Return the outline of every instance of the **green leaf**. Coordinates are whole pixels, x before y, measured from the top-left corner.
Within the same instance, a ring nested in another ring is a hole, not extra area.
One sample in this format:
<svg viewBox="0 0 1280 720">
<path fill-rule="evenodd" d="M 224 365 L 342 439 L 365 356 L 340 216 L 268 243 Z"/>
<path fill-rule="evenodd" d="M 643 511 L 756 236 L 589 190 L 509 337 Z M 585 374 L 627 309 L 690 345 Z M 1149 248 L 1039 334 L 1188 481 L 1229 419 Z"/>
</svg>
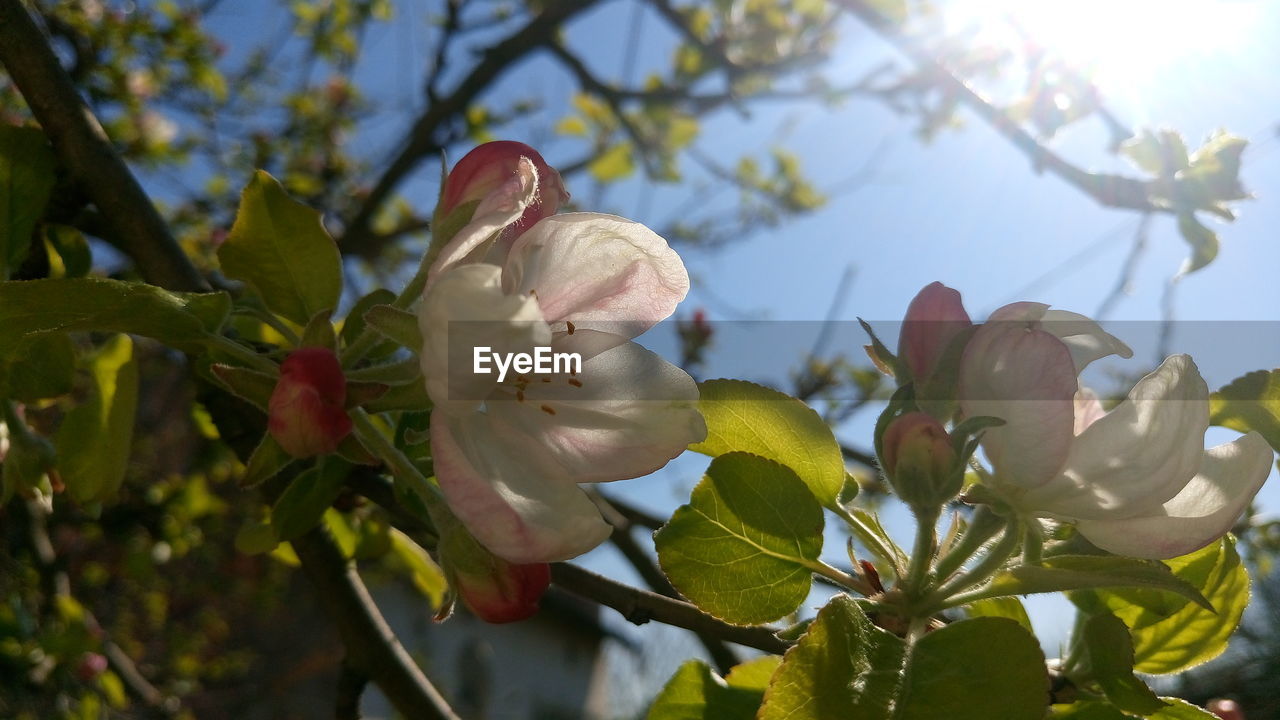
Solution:
<svg viewBox="0 0 1280 720">
<path fill-rule="evenodd" d="M 1176 697 L 1164 697 L 1160 698 L 1167 703 L 1165 707 L 1151 715 L 1147 716 L 1148 720 L 1219 720 L 1218 716 L 1208 711 Z"/>
<path fill-rule="evenodd" d="M 754 720 L 759 709 L 767 682 L 782 659 L 775 656 L 767 656 L 734 667 L 727 678 L 722 679 L 704 662 L 695 659 L 685 662 L 668 682 L 655 700 L 645 720 Z"/>
<path fill-rule="evenodd" d="M 433 610 L 438 610 L 444 601 L 448 585 L 444 572 L 432 559 L 428 553 L 404 533 L 393 528 L 390 533 L 391 553 L 400 560 L 410 574 L 414 586 L 429 602 Z"/>
<path fill-rule="evenodd" d="M 423 342 L 416 314 L 387 305 L 375 305 L 365 312 L 364 319 L 368 326 L 373 328 L 385 337 L 410 350 L 416 354 L 420 352 L 423 346 Z"/>
<path fill-rule="evenodd" d="M 1226 649 L 1229 637 L 1238 624 L 1249 598 L 1249 578 L 1235 547 L 1235 539 L 1229 536 L 1192 554 L 1164 561 L 1180 581 L 1199 590 L 1211 605 L 1212 610 L 1172 595 L 1140 589 L 1130 589 L 1072 593 L 1071 600 L 1089 613 L 1112 612 L 1129 626 L 1134 646 L 1136 671 L 1151 674 L 1175 673 L 1215 658 Z"/>
<path fill-rule="evenodd" d="M 0 398 L 8 398 L 28 403 L 65 394 L 72 390 L 76 359 L 74 345 L 69 336 L 60 332 L 31 336 L 13 349 L 7 362 L 0 359 Z"/>
<path fill-rule="evenodd" d="M 133 357 L 133 343 L 129 335 L 117 334 L 103 344 L 99 350 L 86 358 L 85 363 L 93 382 L 88 398 L 68 412 L 57 434 L 58 465 L 62 478 L 72 497 L 82 504 L 106 501 L 116 494 L 126 474 L 134 427 L 139 379 L 137 364 Z"/>
<path fill-rule="evenodd" d="M 265 521 L 254 520 L 245 523 L 238 531 L 234 540 L 234 545 L 237 551 L 246 555 L 257 555 L 273 551 L 280 543 L 271 524 Z"/>
<path fill-rule="evenodd" d="M 31 246 L 31 237 L 37 223 L 43 214 L 56 180 L 54 153 L 47 143 L 43 132 L 37 129 L 0 124 L 0 280 L 6 280 L 25 258 Z"/>
<path fill-rule="evenodd" d="M 287 453 L 270 434 L 264 434 L 260 443 L 255 449 L 246 463 L 245 471 L 239 483 L 241 488 L 248 488 L 256 486 L 279 473 L 295 459 Z"/>
<path fill-rule="evenodd" d="M 318 313 L 310 319 L 304 329 L 299 347 L 314 347 L 336 349 L 337 345 L 337 336 L 331 320 L 332 310 L 325 310 Z"/>
<path fill-rule="evenodd" d="M 1033 635 L 1012 620 L 986 617 L 960 621 L 920 637 L 912 644 L 872 624 L 855 601 L 841 594 L 822 609 L 806 634 L 787 652 L 766 693 L 759 720 L 939 720 L 1040 720 L 1045 713 L 1049 683 L 1043 656 Z"/>
<path fill-rule="evenodd" d="M 54 274 L 55 268 L 51 267 L 51 277 L 67 277 L 74 278 L 86 276 L 92 268 L 92 254 L 87 240 L 82 232 L 72 227 L 49 224 L 44 229 L 46 244 L 51 256 L 51 266 L 61 265 L 61 275 Z M 52 256 L 57 255 L 56 262 Z"/>
<path fill-rule="evenodd" d="M 395 293 L 383 288 L 379 288 L 361 297 L 352 307 L 343 322 L 340 334 L 341 341 L 347 345 L 355 342 L 366 326 L 364 316 L 369 309 L 376 305 L 390 305 L 396 298 Z M 375 357 L 385 353 L 376 352 L 370 353 Z"/>
<path fill-rule="evenodd" d="M 1029 618 L 1021 601 L 1015 597 L 1000 597 L 976 601 L 966 606 L 967 615 L 972 618 L 981 617 L 999 617 L 1013 620 L 1021 625 L 1029 631 L 1033 629 Z"/>
<path fill-rule="evenodd" d="M 210 372 L 226 389 L 239 398 L 248 402 L 264 412 L 268 411 L 270 398 L 278 382 L 278 378 L 262 372 L 241 367 L 217 363 L 209 365 Z"/>
<path fill-rule="evenodd" d="M 1132 716 L 1125 714 L 1111 705 L 1103 702 L 1087 701 L 1082 701 L 1067 705 L 1055 705 L 1050 708 L 1049 720 L 1132 720 Z"/>
<path fill-rule="evenodd" d="M 846 473 L 842 454 L 830 428 L 814 410 L 802 402 L 776 390 L 745 381 L 720 379 L 701 383 L 699 408 L 704 417 L 708 430 L 707 440 L 690 448 L 712 457 L 735 451 L 749 452 L 785 465 L 796 473 L 822 505 L 836 509 Z"/>
<path fill-rule="evenodd" d="M 1185 211 L 1178 214 L 1178 226 L 1181 236 L 1191 245 L 1192 253 L 1178 273 L 1184 275 L 1205 267 L 1215 259 L 1219 251 L 1219 240 L 1216 233 L 1206 227 L 1198 220 L 1193 212 Z"/>
<path fill-rule="evenodd" d="M 823 515 L 820 506 L 790 468 L 748 453 L 732 452 L 713 460 L 703 480 L 694 489 L 689 503 L 676 510 L 670 521 L 654 535 L 661 567 L 682 594 L 711 615 L 736 624 L 757 624 L 776 620 L 794 611 L 806 599 L 811 587 L 811 568 L 816 565 L 822 546 Z"/>
<path fill-rule="evenodd" d="M 352 465 L 341 459 L 330 456 L 322 459 L 314 466 L 296 476 L 273 506 L 271 514 L 271 523 L 279 540 L 291 541 L 317 525 L 326 511 L 338 497 Z"/>
<path fill-rule="evenodd" d="M 120 332 L 150 337 L 180 349 L 194 348 L 207 339 L 209 333 L 217 332 L 230 310 L 230 297 L 224 293 L 194 294 L 169 292 L 151 285 L 96 278 L 50 279 L 0 283 L 0 357 L 8 357 L 21 341 L 39 333 L 81 331 Z"/>
<path fill-rule="evenodd" d="M 1237 378 L 1210 396 L 1211 423 L 1243 432 L 1255 431 L 1261 434 L 1274 449 L 1280 452 L 1280 369 L 1270 370 L 1258 370 Z"/>
<path fill-rule="evenodd" d="M 1072 673 L 1073 678 L 1096 682 L 1102 689 L 1108 700 L 1120 710 L 1146 716 L 1165 706 L 1144 682 L 1133 675 L 1134 651 L 1128 628 L 1119 618 L 1110 614 L 1099 614 L 1085 620 L 1078 645 L 1073 650 L 1072 664 L 1082 664 L 1081 670 Z"/>
<path fill-rule="evenodd" d="M 253 179 L 244 189 L 236 219 L 227 239 L 219 248 L 217 253 L 223 272 L 229 277 L 244 281 L 256 290 L 268 308 L 299 325 L 304 325 L 319 312 L 336 308 L 342 289 L 342 265 L 338 248 L 324 227 L 319 212 L 291 198 L 274 178 L 264 171 L 257 171 Z"/>
<path fill-rule="evenodd" d="M 1063 555 L 1044 559 L 1041 565 L 1023 565 L 1001 572 L 984 588 L 983 597 L 995 597 L 1085 589 L 1115 587 L 1136 587 L 1177 594 L 1206 608 L 1210 607 L 1209 602 L 1196 587 L 1179 577 L 1162 563 L 1115 556 Z"/>
</svg>

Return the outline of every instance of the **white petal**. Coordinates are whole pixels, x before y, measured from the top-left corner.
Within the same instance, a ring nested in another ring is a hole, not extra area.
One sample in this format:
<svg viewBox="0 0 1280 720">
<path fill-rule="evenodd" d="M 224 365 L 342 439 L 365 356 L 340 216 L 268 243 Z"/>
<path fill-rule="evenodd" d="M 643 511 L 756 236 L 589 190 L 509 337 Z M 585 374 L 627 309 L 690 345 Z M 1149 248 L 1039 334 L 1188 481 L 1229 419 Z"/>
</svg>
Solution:
<svg viewBox="0 0 1280 720">
<path fill-rule="evenodd" d="M 982 445 L 995 470 L 997 481 L 1014 487 L 1031 488 L 1045 484 L 1056 477 L 1066 459 L 1073 439 L 1074 403 L 1077 383 L 1069 352 L 1062 342 L 1048 333 L 1022 322 L 995 322 L 982 325 L 967 346 L 961 360 L 960 401 L 962 410 L 967 417 L 990 416 L 1006 420 L 1005 425 L 986 430 Z"/>
<path fill-rule="evenodd" d="M 440 252 L 429 271 L 427 286 L 433 285 L 444 272 L 457 265 L 476 260 L 484 256 L 484 243 L 504 228 L 518 221 L 530 204 L 537 199 L 539 186 L 536 168 L 529 158 L 521 157 L 518 162 L 517 173 L 484 198 L 477 206 L 470 222 L 457 232 Z"/>
<path fill-rule="evenodd" d="M 603 520 L 596 506 L 575 483 L 569 481 L 543 448 L 531 439 L 497 425 L 480 412 L 456 418 L 435 410 L 430 421 L 434 470 L 449 506 L 477 540 L 495 554 L 513 563 L 551 562 L 571 559 L 592 549 L 608 538 L 613 529 Z"/>
<path fill-rule="evenodd" d="M 1260 435 L 1252 432 L 1234 441 L 1206 451 L 1201 470 L 1182 491 L 1151 515 L 1120 520 L 1080 521 L 1078 530 L 1095 545 L 1115 554 L 1141 558 L 1165 559 L 1187 554 L 1207 545 L 1229 531 L 1268 477 L 1274 457 L 1270 447 Z"/>
<path fill-rule="evenodd" d="M 1209 422 L 1208 389 L 1190 356 L 1178 355 L 1167 358 L 1161 366 L 1138 382 L 1121 404 L 1085 429 L 1075 440 L 1061 478 L 1050 486 L 1030 492 L 1025 498 L 1025 507 L 1069 518 L 1104 519 L 1131 517 L 1158 507 L 1179 492 L 1199 469 L 1203 451 L 1204 435 Z"/>
<path fill-rule="evenodd" d="M 1132 357 L 1133 352 L 1126 344 L 1103 330 L 1095 321 L 1083 315 L 1061 310 L 1047 310 L 1040 319 L 1043 328 L 1063 341 L 1068 346 L 1078 375 L 1093 361 L 1114 354 L 1126 359 Z"/>
<path fill-rule="evenodd" d="M 1075 397 L 1075 417 L 1074 434 L 1078 435 L 1106 414 L 1098 396 L 1093 390 L 1081 387 Z"/>
<path fill-rule="evenodd" d="M 475 409 L 496 385 L 498 374 L 475 374 L 475 349 L 486 347 L 497 353 L 531 352 L 535 346 L 548 346 L 551 341 L 551 333 L 534 298 L 505 294 L 500 284 L 502 269 L 490 264 L 476 263 L 457 267 L 441 276 L 428 290 L 418 313 L 419 326 L 424 340 L 420 361 L 429 394 L 437 407 L 449 408 L 451 412 L 467 412 Z"/>
<path fill-rule="evenodd" d="M 487 404 L 489 414 L 543 444 L 575 482 L 602 482 L 642 476 L 659 469 L 693 443 L 705 440 L 706 426 L 697 408 L 699 393 L 695 382 L 682 370 L 633 342 L 624 342 L 585 361 L 578 375 L 536 375 L 519 395 L 507 395 L 504 400 L 493 399 Z"/>
<path fill-rule="evenodd" d="M 660 236 L 641 224 L 610 215 L 591 213 L 570 213 L 544 218 L 519 238 L 513 246 L 507 262 L 504 286 L 509 291 L 536 296 L 547 320 L 558 330 L 567 322 L 632 338 L 670 315 L 689 289 L 689 278 L 681 260 Z"/>
</svg>

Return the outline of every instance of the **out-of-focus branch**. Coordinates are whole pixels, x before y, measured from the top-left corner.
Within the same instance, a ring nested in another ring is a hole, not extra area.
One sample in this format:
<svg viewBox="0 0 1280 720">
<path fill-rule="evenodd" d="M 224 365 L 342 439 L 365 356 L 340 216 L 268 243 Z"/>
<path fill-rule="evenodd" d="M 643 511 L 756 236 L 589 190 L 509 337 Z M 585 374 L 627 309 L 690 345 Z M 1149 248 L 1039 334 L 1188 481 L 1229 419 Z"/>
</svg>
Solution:
<svg viewBox="0 0 1280 720">
<path fill-rule="evenodd" d="M 671 598 L 678 598 L 679 594 L 658 566 L 652 556 L 642 548 L 631 533 L 632 522 L 599 492 L 588 492 L 592 499 L 601 510 L 604 517 L 614 528 L 610 540 L 637 572 L 652 591 Z M 696 635 L 722 674 L 727 674 L 729 670 L 740 662 L 740 658 L 719 637 L 697 631 Z"/>
<path fill-rule="evenodd" d="M 1089 172 L 1074 165 L 1040 142 L 1000 108 L 989 102 L 963 80 L 946 68 L 913 40 L 900 32 L 897 24 L 883 15 L 867 0 L 836 0 L 839 5 L 899 50 L 921 69 L 934 76 L 945 91 L 953 94 L 1027 156 L 1037 170 L 1047 170 L 1083 192 L 1102 206 L 1149 212 L 1171 212 L 1171 208 L 1153 202 L 1149 193 L 1149 185 L 1146 181 L 1115 174 Z"/>
<path fill-rule="evenodd" d="M 382 248 L 372 230 L 373 220 L 399 184 L 426 158 L 442 151 L 447 144 L 440 136 L 442 128 L 464 117 L 467 107 L 504 72 L 514 67 L 519 60 L 531 52 L 542 47 L 573 17 L 597 4 L 599 0 L 552 0 L 545 4 L 541 12 L 515 33 L 485 50 L 479 61 L 451 92 L 430 105 L 424 114 L 417 119 L 401 144 L 401 148 L 346 224 L 340 244 L 344 252 L 371 259 L 377 257 Z"/>
<path fill-rule="evenodd" d="M 727 641 L 779 655 L 787 650 L 787 644 L 776 636 L 774 629 L 764 626 L 738 626 L 723 622 L 705 613 L 694 605 L 620 583 L 568 563 L 555 563 L 551 565 L 553 582 L 568 591 L 616 610 L 628 621 L 638 625 L 653 621 L 700 632 L 706 632 Z"/>
<path fill-rule="evenodd" d="M 38 26 L 19 0 L 0 0 L 0 59 L 43 128 L 63 165 L 78 179 L 84 192 L 94 202 L 124 249 L 147 281 L 173 290 L 208 291 L 208 285 L 172 237 L 162 218 L 114 148 L 101 126 L 75 88 Z"/>
<path fill-rule="evenodd" d="M 447 703 L 410 656 L 380 613 L 353 565 L 347 561 L 333 539 L 321 526 L 294 541 L 293 547 L 327 614 L 337 627 L 345 645 L 350 669 L 374 680 L 396 709 L 406 717 L 440 720 L 458 720 Z"/>
</svg>

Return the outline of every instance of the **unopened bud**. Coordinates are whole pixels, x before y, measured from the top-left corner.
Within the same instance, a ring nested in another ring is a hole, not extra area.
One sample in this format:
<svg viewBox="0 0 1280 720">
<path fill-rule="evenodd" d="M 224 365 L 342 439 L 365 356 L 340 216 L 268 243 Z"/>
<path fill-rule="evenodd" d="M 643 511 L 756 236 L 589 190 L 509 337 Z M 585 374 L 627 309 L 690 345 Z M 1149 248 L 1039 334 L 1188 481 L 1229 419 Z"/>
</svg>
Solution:
<svg viewBox="0 0 1280 720">
<path fill-rule="evenodd" d="M 345 377 L 335 354 L 327 348 L 302 348 L 291 353 L 281 365 L 281 376 L 270 398 L 268 426 L 270 434 L 286 452 L 295 457 L 303 458 L 332 453 L 351 431 L 352 425 L 345 409 L 347 390 Z"/>
<path fill-rule="evenodd" d="M 882 439 L 882 459 L 883 468 L 895 491 L 903 501 L 914 508 L 935 508 L 956 494 L 963 483 L 963 468 L 955 451 L 949 434 L 937 420 L 924 412 L 911 412 L 898 417 L 889 424 Z"/>
<path fill-rule="evenodd" d="M 1216 699 L 1210 701 L 1207 707 L 1208 710 L 1216 715 L 1222 720 L 1245 720 L 1245 716 L 1243 710 L 1239 704 L 1233 700 L 1227 699 Z"/>
<path fill-rule="evenodd" d="M 537 613 L 539 600 L 550 584 L 550 566 L 546 563 L 514 564 L 495 556 L 477 542 L 461 525 L 446 530 L 440 544 L 440 556 L 454 590 L 474 615 L 489 623 L 508 623 L 526 619 Z"/>
<path fill-rule="evenodd" d="M 538 194 L 516 222 L 504 230 L 503 241 L 509 243 L 538 221 L 554 214 L 569 197 L 559 173 L 547 163 L 538 152 L 528 145 L 513 141 L 492 141 L 478 146 L 464 156 L 454 167 L 446 179 L 436 214 L 438 224 L 459 208 L 470 203 L 478 203 L 518 175 L 520 158 L 528 158 L 537 172 Z M 461 219 L 464 223 L 469 217 Z"/>
<path fill-rule="evenodd" d="M 951 342 L 961 333 L 973 325 L 963 305 L 960 293 L 935 281 L 922 289 L 910 303 L 900 331 L 898 356 L 907 365 L 918 389 L 938 369 L 938 365 Z"/>
<path fill-rule="evenodd" d="M 75 670 L 76 676 L 82 681 L 86 683 L 90 683 L 94 681 L 108 669 L 108 661 L 103 655 L 93 652 L 85 652 L 81 657 L 76 665 Z"/>
</svg>

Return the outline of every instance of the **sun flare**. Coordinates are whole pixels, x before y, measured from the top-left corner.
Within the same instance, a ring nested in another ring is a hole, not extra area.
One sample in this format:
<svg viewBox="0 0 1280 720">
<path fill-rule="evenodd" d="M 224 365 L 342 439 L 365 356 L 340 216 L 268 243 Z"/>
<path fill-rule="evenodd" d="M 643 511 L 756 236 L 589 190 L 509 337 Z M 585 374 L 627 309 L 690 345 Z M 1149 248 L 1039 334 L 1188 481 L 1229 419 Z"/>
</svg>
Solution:
<svg viewBox="0 0 1280 720">
<path fill-rule="evenodd" d="M 977 30 L 995 43 L 1032 43 L 1087 73 L 1102 90 L 1113 93 L 1141 90 L 1174 64 L 1188 60 L 1209 59 L 1230 50 L 1250 29 L 1260 3 L 1254 0 L 959 0 L 942 6 L 948 26 Z"/>
</svg>

